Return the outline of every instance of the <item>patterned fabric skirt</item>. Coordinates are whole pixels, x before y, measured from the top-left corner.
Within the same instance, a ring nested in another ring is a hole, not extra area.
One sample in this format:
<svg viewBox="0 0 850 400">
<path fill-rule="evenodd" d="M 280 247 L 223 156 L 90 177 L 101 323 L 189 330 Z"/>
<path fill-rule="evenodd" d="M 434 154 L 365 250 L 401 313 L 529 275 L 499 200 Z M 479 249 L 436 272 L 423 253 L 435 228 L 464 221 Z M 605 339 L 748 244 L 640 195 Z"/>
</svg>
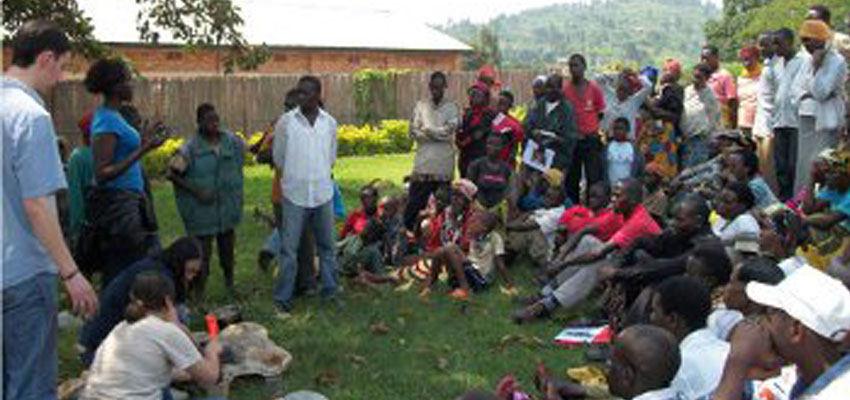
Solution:
<svg viewBox="0 0 850 400">
<path fill-rule="evenodd" d="M 676 176 L 679 171 L 679 158 L 678 154 L 679 150 L 675 138 L 675 127 L 673 123 L 659 120 L 654 121 L 646 121 L 642 126 L 641 132 L 638 143 L 638 148 L 644 156 L 647 164 L 654 163 L 660 166 L 664 174 L 664 178 L 670 179 Z"/>
</svg>

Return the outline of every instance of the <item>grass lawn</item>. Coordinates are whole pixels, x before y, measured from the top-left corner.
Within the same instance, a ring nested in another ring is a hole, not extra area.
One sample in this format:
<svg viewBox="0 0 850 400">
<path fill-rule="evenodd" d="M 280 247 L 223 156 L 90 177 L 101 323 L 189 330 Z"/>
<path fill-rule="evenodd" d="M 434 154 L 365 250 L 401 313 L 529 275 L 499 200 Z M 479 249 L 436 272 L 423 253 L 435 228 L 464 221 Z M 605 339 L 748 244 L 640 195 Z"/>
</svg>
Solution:
<svg viewBox="0 0 850 400">
<path fill-rule="evenodd" d="M 255 206 L 270 212 L 270 189 L 272 173 L 268 167 L 253 166 L 246 169 L 244 219 L 237 232 L 236 283 L 246 319 L 260 322 L 268 328 L 274 341 L 294 355 L 294 361 L 282 380 L 286 392 L 309 389 L 319 391 L 333 400 L 449 400 L 472 388 L 492 389 L 506 373 L 516 373 L 524 389 L 532 391 L 531 374 L 536 361 L 543 360 L 562 377 L 565 369 L 582 363 L 580 351 L 565 349 L 552 342 L 563 320 L 518 326 L 511 322 L 508 314 L 516 307 L 497 288 L 472 296 L 466 310 L 446 296 L 444 287 L 432 294 L 429 304 L 417 299 L 418 286 L 407 292 L 396 292 L 388 288 L 378 293 L 350 287 L 343 281 L 345 308 L 339 311 L 320 307 L 317 299 L 297 300 L 293 318 L 286 321 L 275 320 L 271 296 L 274 278 L 257 271 L 256 255 L 270 229 L 250 216 Z M 402 178 L 412 166 L 412 155 L 361 157 L 339 159 L 334 171 L 350 212 L 356 205 L 359 187 L 377 178 L 390 182 L 389 194 L 399 193 Z M 184 233 L 176 211 L 171 184 L 158 184 L 155 188 L 156 206 L 163 243 L 167 244 Z M 78 374 L 80 368 L 72 349 L 77 332 L 62 332 L 60 369 L 63 379 Z M 211 266 L 213 273 L 207 286 L 209 308 L 227 303 L 220 269 L 215 258 Z M 246 381 L 233 387 L 231 399 L 261 399 L 268 397 L 258 382 Z M 522 264 L 509 267 L 524 296 L 534 291 L 529 268 Z M 369 326 L 382 322 L 389 328 L 387 334 L 373 334 Z M 202 320 L 195 318 L 192 329 L 203 330 Z"/>
</svg>

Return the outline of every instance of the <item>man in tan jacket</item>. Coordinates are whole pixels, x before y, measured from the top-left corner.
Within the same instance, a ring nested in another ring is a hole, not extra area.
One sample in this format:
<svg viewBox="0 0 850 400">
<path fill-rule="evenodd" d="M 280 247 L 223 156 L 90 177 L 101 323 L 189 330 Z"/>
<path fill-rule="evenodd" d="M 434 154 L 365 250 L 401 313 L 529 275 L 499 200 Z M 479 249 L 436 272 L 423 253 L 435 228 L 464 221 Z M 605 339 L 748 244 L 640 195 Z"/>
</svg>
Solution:
<svg viewBox="0 0 850 400">
<path fill-rule="evenodd" d="M 456 104 L 444 97 L 448 79 L 444 73 L 437 71 L 431 75 L 429 83 L 430 99 L 417 101 L 410 126 L 410 134 L 417 144 L 413 170 L 410 176 L 409 199 L 404 215 L 405 226 L 409 231 L 413 230 L 419 213 L 427 204 L 430 195 L 443 185 L 449 185 L 453 177 L 455 165 L 454 137 L 459 123 L 460 111 Z"/>
</svg>

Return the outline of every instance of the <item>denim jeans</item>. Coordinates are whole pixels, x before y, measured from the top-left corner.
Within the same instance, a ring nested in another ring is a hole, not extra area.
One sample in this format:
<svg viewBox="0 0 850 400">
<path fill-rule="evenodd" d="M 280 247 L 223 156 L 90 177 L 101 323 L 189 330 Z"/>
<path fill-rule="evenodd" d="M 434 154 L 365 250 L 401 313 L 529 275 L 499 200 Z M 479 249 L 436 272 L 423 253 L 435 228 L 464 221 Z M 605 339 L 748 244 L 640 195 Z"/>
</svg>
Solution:
<svg viewBox="0 0 850 400">
<path fill-rule="evenodd" d="M 301 241 L 304 228 L 311 229 L 313 233 L 319 257 L 319 272 L 323 286 L 320 293 L 323 298 L 332 298 L 337 294 L 338 286 L 337 279 L 338 275 L 333 231 L 334 225 L 333 202 L 329 201 L 317 207 L 311 208 L 299 207 L 284 197 L 283 205 L 282 248 L 280 260 L 280 275 L 274 290 L 274 300 L 276 304 L 288 310 L 292 308 L 292 299 L 294 294 L 297 272 L 297 251 Z"/>
<path fill-rule="evenodd" d="M 34 400 L 57 399 L 56 391 L 58 372 L 57 335 L 58 327 L 57 313 L 58 309 L 57 278 L 55 274 L 40 274 L 28 280 L 3 290 L 3 400 Z"/>
</svg>

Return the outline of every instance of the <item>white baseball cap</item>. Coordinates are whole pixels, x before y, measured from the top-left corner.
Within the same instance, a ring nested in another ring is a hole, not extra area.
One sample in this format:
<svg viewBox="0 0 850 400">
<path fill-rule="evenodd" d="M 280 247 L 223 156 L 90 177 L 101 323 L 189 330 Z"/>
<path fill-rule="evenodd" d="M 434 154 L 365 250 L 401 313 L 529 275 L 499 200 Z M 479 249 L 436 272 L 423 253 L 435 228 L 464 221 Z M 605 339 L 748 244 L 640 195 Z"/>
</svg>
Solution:
<svg viewBox="0 0 850 400">
<path fill-rule="evenodd" d="M 758 282 L 750 282 L 746 287 L 746 294 L 753 301 L 760 304 L 782 310 L 805 326 L 823 337 L 836 342 L 842 341 L 850 331 L 850 291 L 838 280 L 806 264 L 788 276 L 777 285 L 771 285 Z"/>
</svg>

